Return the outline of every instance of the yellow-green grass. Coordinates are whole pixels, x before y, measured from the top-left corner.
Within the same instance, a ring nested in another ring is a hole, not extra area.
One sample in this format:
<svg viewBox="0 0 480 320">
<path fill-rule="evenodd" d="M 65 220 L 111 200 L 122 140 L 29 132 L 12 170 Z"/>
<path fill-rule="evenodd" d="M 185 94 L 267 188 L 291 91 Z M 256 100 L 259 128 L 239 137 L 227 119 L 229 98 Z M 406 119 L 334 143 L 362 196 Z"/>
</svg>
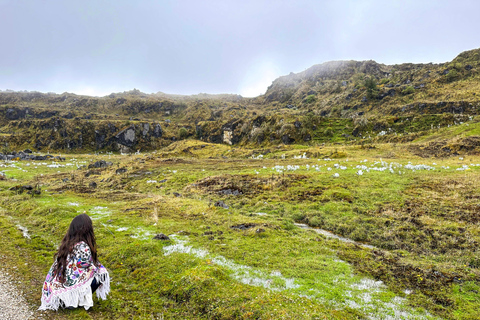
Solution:
<svg viewBox="0 0 480 320">
<path fill-rule="evenodd" d="M 2 235 L 14 239 L 21 254 L 8 251 L 9 265 L 21 265 L 26 254 L 30 257 L 37 274 L 22 269 L 18 272 L 34 278 L 30 290 L 41 282 L 52 261 L 53 254 L 70 221 L 76 214 L 86 211 L 94 219 L 101 260 L 112 273 L 112 294 L 110 300 L 97 302 L 91 311 L 63 311 L 60 315 L 99 319 L 160 318 L 264 319 L 281 318 L 292 319 L 385 317 L 390 311 L 384 306 L 396 296 L 404 297 L 408 314 L 422 318 L 429 316 L 420 309 L 425 308 L 430 314 L 453 319 L 471 319 L 479 305 L 479 262 L 475 246 L 480 239 L 480 231 L 475 221 L 475 193 L 479 191 L 478 178 L 480 167 L 470 166 L 469 170 L 457 171 L 461 165 L 480 162 L 480 158 L 421 159 L 402 152 L 402 146 L 380 145 L 374 150 L 351 147 L 339 147 L 272 150 L 263 160 L 249 159 L 254 150 L 242 149 L 239 156 L 218 157 L 240 150 L 209 145 L 210 151 L 193 157 L 171 158 L 161 152 L 131 156 L 105 155 L 78 157 L 87 160 L 114 158 L 115 165 L 101 170 L 100 175 L 85 177 L 86 169 L 38 174 L 0 181 Z M 399 155 L 386 161 L 402 164 L 391 171 L 372 171 L 359 175 L 357 165 L 372 165 L 382 153 Z M 306 223 L 352 239 L 358 243 L 346 243 L 298 228 L 292 222 Z M 44 192 L 37 197 L 7 190 L 13 185 L 32 183 L 32 177 L 40 181 Z M 364 292 L 357 287 L 362 279 L 381 280 L 388 286 L 377 290 L 372 286 Z M 341 154 L 343 158 L 326 161 L 322 158 L 292 159 L 304 153 L 321 156 Z M 230 196 L 217 193 L 223 186 L 244 188 L 241 195 Z M 436 167 L 432 171 L 404 169 L 409 162 Z M 156 233 L 177 234 L 170 242 L 151 240 Z M 17 224 L 29 228 L 31 239 L 21 239 Z M 271 168 L 278 166 L 298 165 L 299 169 L 280 172 Z M 256 277 L 270 283 L 270 290 L 251 281 Z M 254 227 L 241 231 L 231 227 L 252 222 Z M 218 199 L 230 206 L 226 209 L 213 205 Z M 434 271 L 438 272 L 451 282 L 433 278 Z M 368 303 L 358 298 L 367 293 L 373 302 Z M 285 279 L 293 279 L 295 286 L 286 288 Z M 38 303 L 40 289 L 29 298 Z M 126 167 L 128 172 L 117 175 L 115 169 Z M 98 184 L 96 190 L 87 186 L 92 180 Z M 362 248 L 361 243 L 372 245 L 378 249 Z M 250 284 L 242 284 L 241 277 L 249 279 Z M 345 170 L 335 168 L 334 164 L 346 166 Z M 179 252 L 190 246 L 190 254 Z M 249 270 L 247 275 L 236 270 Z"/>
</svg>

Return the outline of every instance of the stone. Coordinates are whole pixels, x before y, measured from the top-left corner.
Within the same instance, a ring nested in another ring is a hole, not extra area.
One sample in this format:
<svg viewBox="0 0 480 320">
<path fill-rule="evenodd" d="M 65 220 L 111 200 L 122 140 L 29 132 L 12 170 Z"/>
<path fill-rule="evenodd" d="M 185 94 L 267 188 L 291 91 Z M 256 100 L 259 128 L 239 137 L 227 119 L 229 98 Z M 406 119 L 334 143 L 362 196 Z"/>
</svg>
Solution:
<svg viewBox="0 0 480 320">
<path fill-rule="evenodd" d="M 172 194 L 176 197 L 180 197 L 183 196 L 179 193 L 175 192 Z"/>
<path fill-rule="evenodd" d="M 258 230 L 257 228 L 255 232 L 258 233 L 262 233 L 266 231 L 262 228 L 258 228 Z"/>
<path fill-rule="evenodd" d="M 252 121 L 252 126 L 255 127 L 259 127 L 266 121 L 266 117 L 264 116 L 260 116 L 256 118 Z"/>
<path fill-rule="evenodd" d="M 466 65 L 465 68 L 465 70 L 469 71 L 470 70 L 474 68 L 470 65 Z"/>
<path fill-rule="evenodd" d="M 28 149 L 26 149 L 22 152 L 29 154 L 33 153 L 32 152 L 32 150 Z"/>
<path fill-rule="evenodd" d="M 227 144 L 232 145 L 233 132 L 227 130 L 223 132 L 223 142 Z"/>
<path fill-rule="evenodd" d="M 144 123 L 143 125 L 142 136 L 145 137 L 147 136 L 150 130 L 150 126 L 149 123 Z"/>
<path fill-rule="evenodd" d="M 101 175 L 101 172 L 94 170 L 89 170 L 85 173 L 85 177 L 88 177 L 92 175 Z"/>
<path fill-rule="evenodd" d="M 301 122 L 297 120 L 297 121 L 294 122 L 295 129 L 296 127 L 297 129 L 301 128 L 302 124 Z"/>
<path fill-rule="evenodd" d="M 131 148 L 131 147 L 135 146 L 136 142 L 135 128 L 132 126 L 129 127 L 119 132 L 115 137 L 118 144 Z"/>
<path fill-rule="evenodd" d="M 224 202 L 220 200 L 220 201 L 215 202 L 214 205 L 214 206 L 219 207 L 226 209 L 227 209 L 230 207 L 224 203 Z"/>
<path fill-rule="evenodd" d="M 158 234 L 153 237 L 153 240 L 159 240 L 166 241 L 171 239 L 166 235 L 162 233 Z"/>
<path fill-rule="evenodd" d="M 127 169 L 125 168 L 120 168 L 116 170 L 116 174 L 119 175 L 117 174 L 122 174 L 127 172 Z"/>
<path fill-rule="evenodd" d="M 230 195 L 237 196 L 242 194 L 242 192 L 238 190 L 234 189 L 226 189 L 218 191 L 219 194 L 226 195 Z"/>
<path fill-rule="evenodd" d="M 88 167 L 89 169 L 96 168 L 105 168 L 110 166 L 114 164 L 112 162 L 108 162 L 104 160 L 99 160 L 94 163 L 89 165 Z"/>
<path fill-rule="evenodd" d="M 94 182 L 90 182 L 89 185 L 89 187 L 94 189 L 97 188 L 97 183 L 93 181 Z"/>
<path fill-rule="evenodd" d="M 363 102 L 367 102 L 368 100 L 366 96 L 363 96 L 361 101 Z"/>
<path fill-rule="evenodd" d="M 160 124 L 156 123 L 158 124 L 155 124 L 153 131 L 153 137 L 158 138 L 160 138 L 162 136 L 163 132 Z"/>
<path fill-rule="evenodd" d="M 292 138 L 288 136 L 290 135 L 284 134 L 286 135 L 283 135 L 281 139 L 284 144 L 290 144 L 296 141 L 295 140 L 295 139 Z"/>
<path fill-rule="evenodd" d="M 244 223 L 242 224 L 234 225 L 230 227 L 231 229 L 242 230 L 246 230 L 254 227 L 257 226 L 255 223 Z"/>
</svg>

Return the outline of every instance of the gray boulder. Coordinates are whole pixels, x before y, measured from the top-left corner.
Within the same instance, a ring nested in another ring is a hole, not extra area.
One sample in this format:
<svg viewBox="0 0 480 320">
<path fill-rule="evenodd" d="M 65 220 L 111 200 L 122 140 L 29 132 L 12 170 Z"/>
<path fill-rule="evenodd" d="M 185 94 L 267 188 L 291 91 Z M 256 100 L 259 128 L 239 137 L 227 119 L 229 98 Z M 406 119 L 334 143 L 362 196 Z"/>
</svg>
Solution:
<svg viewBox="0 0 480 320">
<path fill-rule="evenodd" d="M 132 147 L 135 146 L 136 142 L 135 127 L 131 126 L 119 132 L 115 137 L 117 143 L 124 146 L 128 147 Z"/>
</svg>

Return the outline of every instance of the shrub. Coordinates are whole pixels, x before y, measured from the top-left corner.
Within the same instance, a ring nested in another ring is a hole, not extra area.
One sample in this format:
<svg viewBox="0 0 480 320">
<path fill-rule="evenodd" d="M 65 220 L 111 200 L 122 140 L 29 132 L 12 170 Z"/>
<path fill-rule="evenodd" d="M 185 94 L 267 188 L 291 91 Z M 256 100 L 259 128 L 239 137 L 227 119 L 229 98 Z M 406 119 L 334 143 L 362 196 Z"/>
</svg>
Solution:
<svg viewBox="0 0 480 320">
<path fill-rule="evenodd" d="M 180 138 L 184 139 L 188 136 L 188 132 L 186 128 L 183 127 L 179 129 L 179 134 Z"/>
<path fill-rule="evenodd" d="M 447 81 L 449 82 L 453 81 L 458 77 L 458 73 L 457 71 L 453 69 L 454 70 L 450 70 L 446 76 Z"/>
<path fill-rule="evenodd" d="M 285 124 L 281 127 L 280 134 L 283 134 L 292 132 L 296 129 L 295 128 L 293 124 L 286 123 L 288 124 Z"/>
<path fill-rule="evenodd" d="M 317 216 L 313 216 L 308 219 L 308 224 L 313 227 L 319 227 L 323 225 L 324 223 L 324 219 L 321 217 Z"/>
<path fill-rule="evenodd" d="M 302 221 L 306 218 L 306 214 L 303 212 L 296 212 L 291 215 L 293 216 L 291 216 L 294 221 Z"/>
<path fill-rule="evenodd" d="M 380 82 L 380 84 L 387 84 L 390 80 L 386 78 L 383 78 Z"/>
<path fill-rule="evenodd" d="M 411 94 L 415 92 L 415 90 L 413 86 L 407 86 L 402 92 L 402 94 L 406 95 Z"/>
<path fill-rule="evenodd" d="M 283 223 L 283 227 L 284 229 L 289 231 L 294 229 L 296 228 L 294 224 L 291 220 L 285 220 Z"/>
<path fill-rule="evenodd" d="M 334 135 L 334 132 L 332 128 L 331 127 L 327 127 L 324 131 L 324 133 L 323 131 L 324 136 L 331 137 Z"/>
<path fill-rule="evenodd" d="M 372 77 L 366 77 L 364 81 L 364 86 L 366 87 L 367 91 L 367 98 L 371 99 L 375 98 L 378 94 L 378 90 L 376 82 L 374 78 Z"/>
<path fill-rule="evenodd" d="M 316 96 L 312 94 L 310 95 L 309 95 L 305 98 L 305 102 L 308 103 L 312 103 L 316 101 Z"/>
<path fill-rule="evenodd" d="M 354 118 L 354 125 L 358 125 L 359 126 L 364 127 L 368 125 L 368 120 L 366 116 L 362 116 Z"/>
<path fill-rule="evenodd" d="M 255 128 L 251 131 L 251 137 L 252 139 L 256 139 L 260 136 L 264 134 L 264 129 L 262 128 L 257 127 Z"/>
</svg>

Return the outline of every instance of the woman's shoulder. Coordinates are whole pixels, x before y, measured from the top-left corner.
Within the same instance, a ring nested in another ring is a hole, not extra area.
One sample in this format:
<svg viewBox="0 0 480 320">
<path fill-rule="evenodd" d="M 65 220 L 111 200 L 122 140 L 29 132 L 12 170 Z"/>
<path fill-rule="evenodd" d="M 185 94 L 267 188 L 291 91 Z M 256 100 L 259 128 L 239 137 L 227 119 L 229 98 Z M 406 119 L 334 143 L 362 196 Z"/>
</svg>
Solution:
<svg viewBox="0 0 480 320">
<path fill-rule="evenodd" d="M 80 241 L 73 246 L 73 250 L 81 251 L 85 251 L 90 250 L 90 248 L 86 242 L 84 241 Z"/>
</svg>

